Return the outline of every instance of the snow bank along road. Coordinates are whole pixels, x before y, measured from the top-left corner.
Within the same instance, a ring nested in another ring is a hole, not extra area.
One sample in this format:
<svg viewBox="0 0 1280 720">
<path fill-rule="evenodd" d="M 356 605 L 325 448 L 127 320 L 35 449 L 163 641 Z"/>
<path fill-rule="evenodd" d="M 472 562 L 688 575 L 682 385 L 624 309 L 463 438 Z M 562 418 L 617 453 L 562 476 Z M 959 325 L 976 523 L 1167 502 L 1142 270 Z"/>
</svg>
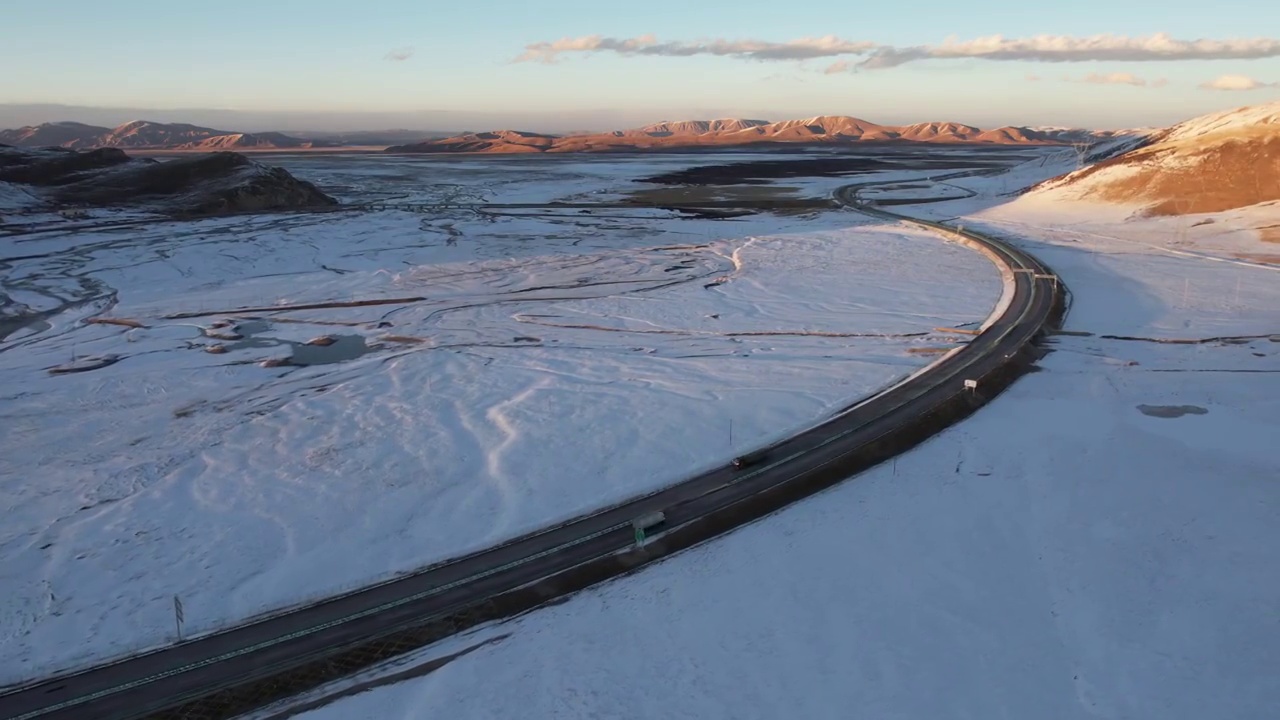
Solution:
<svg viewBox="0 0 1280 720">
<path fill-rule="evenodd" d="M 977 408 L 1015 378 L 1031 360 L 1034 340 L 1063 312 L 1063 290 L 1038 260 L 1000 241 L 937 223 L 909 220 L 946 233 L 991 258 L 1008 280 L 1001 312 L 970 342 L 903 382 L 794 437 L 752 454 L 750 466 L 719 468 L 666 489 L 411 575 L 240 627 L 103 666 L 30 684 L 0 696 L 0 717 L 21 720 L 44 718 L 226 717 L 365 667 L 482 621 L 513 614 L 701 542 L 840 481 L 914 445 Z M 857 203 L 857 185 L 836 192 L 840 202 L 883 217 L 907 220 Z M 659 513 L 663 519 L 646 537 L 636 531 L 635 521 Z"/>
</svg>

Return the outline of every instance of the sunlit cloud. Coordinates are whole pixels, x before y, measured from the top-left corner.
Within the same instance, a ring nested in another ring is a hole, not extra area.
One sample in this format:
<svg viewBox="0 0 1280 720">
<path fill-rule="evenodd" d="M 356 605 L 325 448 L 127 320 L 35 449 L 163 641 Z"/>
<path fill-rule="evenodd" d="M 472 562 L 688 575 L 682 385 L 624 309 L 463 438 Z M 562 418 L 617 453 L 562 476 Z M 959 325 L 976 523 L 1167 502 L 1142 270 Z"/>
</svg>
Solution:
<svg viewBox="0 0 1280 720">
<path fill-rule="evenodd" d="M 384 57 L 385 60 L 393 62 L 401 62 L 409 59 L 414 56 L 415 48 L 411 47 L 403 47 L 388 52 Z"/>
<path fill-rule="evenodd" d="M 1280 82 L 1272 83 L 1263 82 L 1248 76 L 1230 74 L 1220 76 L 1211 81 L 1201 84 L 1200 88 L 1209 90 L 1226 91 L 1246 91 L 1280 87 Z"/>
<path fill-rule="evenodd" d="M 1094 84 L 1123 85 L 1127 85 L 1139 87 L 1144 87 L 1148 86 L 1148 81 L 1131 73 L 1123 72 L 1115 72 L 1111 73 L 1092 73 L 1078 80 L 1067 79 L 1070 81 Z"/>
<path fill-rule="evenodd" d="M 594 35 L 528 44 L 514 62 L 533 62 L 554 63 L 564 54 L 609 52 L 630 56 L 686 57 L 704 55 L 766 61 L 791 61 L 856 54 L 864 54 L 876 48 L 877 43 L 847 40 L 834 36 L 805 38 L 784 42 L 749 40 L 734 41 L 718 39 L 683 42 L 659 42 L 654 35 L 644 35 L 632 38 L 613 38 Z"/>
<path fill-rule="evenodd" d="M 967 41 L 949 39 L 938 45 L 898 47 L 831 36 L 776 42 L 760 40 L 703 40 L 684 42 L 661 42 L 652 34 L 623 39 L 594 35 L 528 44 L 515 61 L 553 63 L 568 54 L 612 53 L 627 56 L 686 57 L 704 55 L 766 61 L 799 61 L 821 58 L 862 58 L 856 61 L 840 59 L 823 70 L 828 74 L 890 68 L 918 61 L 974 58 L 996 61 L 1013 61 L 1058 63 L 1081 62 L 1148 62 L 1190 60 L 1242 60 L 1280 57 L 1280 38 L 1178 40 L 1163 32 L 1151 35 L 1134 37 L 1106 34 L 1083 37 L 1050 35 L 1016 38 L 994 35 Z"/>
<path fill-rule="evenodd" d="M 1162 32 L 1147 37 L 1129 37 L 1106 34 L 1087 37 L 1041 35 L 1023 39 L 1007 38 L 997 35 L 961 42 L 949 40 L 940 45 L 905 48 L 884 47 L 876 50 L 857 66 L 864 69 L 881 69 L 927 59 L 977 58 L 998 61 L 1065 62 L 1140 62 L 1194 60 L 1251 59 L 1280 57 L 1280 39 L 1267 38 L 1215 40 L 1179 40 Z"/>
</svg>

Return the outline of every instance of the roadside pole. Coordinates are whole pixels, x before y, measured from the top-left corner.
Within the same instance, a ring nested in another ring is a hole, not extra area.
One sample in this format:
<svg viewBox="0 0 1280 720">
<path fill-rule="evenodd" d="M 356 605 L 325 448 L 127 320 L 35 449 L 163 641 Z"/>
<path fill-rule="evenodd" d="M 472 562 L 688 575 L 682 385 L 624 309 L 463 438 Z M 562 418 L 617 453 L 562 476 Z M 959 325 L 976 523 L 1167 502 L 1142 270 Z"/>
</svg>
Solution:
<svg viewBox="0 0 1280 720">
<path fill-rule="evenodd" d="M 175 619 L 175 624 L 178 642 L 182 642 L 183 638 L 183 632 L 184 612 L 182 603 L 178 595 L 174 595 L 173 600 Z"/>
</svg>

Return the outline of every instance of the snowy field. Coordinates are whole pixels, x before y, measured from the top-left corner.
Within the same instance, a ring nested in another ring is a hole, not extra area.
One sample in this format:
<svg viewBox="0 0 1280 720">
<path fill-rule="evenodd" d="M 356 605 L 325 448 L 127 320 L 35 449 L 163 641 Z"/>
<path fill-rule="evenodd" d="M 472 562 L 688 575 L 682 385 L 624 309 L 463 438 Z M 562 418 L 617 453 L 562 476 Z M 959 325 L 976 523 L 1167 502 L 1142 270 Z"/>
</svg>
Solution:
<svg viewBox="0 0 1280 720">
<path fill-rule="evenodd" d="M 5 314 L 44 318 L 0 339 L 0 497 L 7 512 L 0 536 L 0 683 L 172 642 L 174 595 L 184 603 L 188 636 L 410 570 L 674 482 L 806 426 L 916 370 L 962 339 L 934 329 L 981 323 L 1001 293 L 1000 276 L 984 257 L 931 235 L 844 212 L 715 220 L 685 219 L 664 211 L 611 209 L 492 215 L 467 211 L 306 214 L 130 224 L 6 237 L 0 267 Z M 520 182 L 517 170 L 471 162 L 453 176 L 449 163 L 313 158 L 292 169 L 349 200 L 534 200 L 629 187 L 625 177 L 706 159 L 546 164 Z"/>
<path fill-rule="evenodd" d="M 684 155 L 639 155 L 622 159 L 585 156 L 527 156 L 519 155 L 465 156 L 378 155 L 372 162 L 348 163 L 341 158 L 325 158 L 313 154 L 271 155 L 267 162 L 277 164 L 313 182 L 345 202 L 364 203 L 470 202 L 533 203 L 556 201 L 596 201 L 615 198 L 627 191 L 654 186 L 635 181 L 641 178 L 700 165 L 765 160 L 773 155 L 744 152 L 712 156 Z"/>
<path fill-rule="evenodd" d="M 950 218 L 1017 238 L 1061 276 L 1074 293 L 1066 334 L 1055 337 L 1040 367 L 979 413 L 893 462 L 699 548 L 550 607 L 452 639 L 396 666 L 299 699 L 315 706 L 306 720 L 439 717 L 672 718 L 985 718 L 1267 720 L 1280 708 L 1280 466 L 1275 441 L 1280 432 L 1280 276 L 1275 266 L 1236 257 L 1257 238 L 1230 229 L 1239 216 L 1270 212 L 1265 208 L 1216 217 L 1189 240 L 1169 220 L 1128 222 L 1112 208 L 1011 202 L 998 196 L 1018 179 L 956 180 L 976 193 L 965 201 L 894 208 Z M 378 678 L 463 651 L 469 652 L 420 677 L 391 684 Z M 1225 336 L 1233 341 L 1185 342 Z"/>
</svg>

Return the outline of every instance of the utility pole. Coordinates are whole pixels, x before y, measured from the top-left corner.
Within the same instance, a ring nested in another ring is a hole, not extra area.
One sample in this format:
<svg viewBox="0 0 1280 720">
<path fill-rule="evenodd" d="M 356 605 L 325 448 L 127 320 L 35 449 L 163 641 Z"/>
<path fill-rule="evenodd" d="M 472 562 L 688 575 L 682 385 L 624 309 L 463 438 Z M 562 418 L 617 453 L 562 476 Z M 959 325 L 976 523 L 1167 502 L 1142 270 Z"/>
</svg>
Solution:
<svg viewBox="0 0 1280 720">
<path fill-rule="evenodd" d="M 175 625 L 177 634 L 178 642 L 182 642 L 183 638 L 183 629 L 184 615 L 183 606 L 178 595 L 174 595 L 173 600 L 175 619 Z"/>
</svg>

